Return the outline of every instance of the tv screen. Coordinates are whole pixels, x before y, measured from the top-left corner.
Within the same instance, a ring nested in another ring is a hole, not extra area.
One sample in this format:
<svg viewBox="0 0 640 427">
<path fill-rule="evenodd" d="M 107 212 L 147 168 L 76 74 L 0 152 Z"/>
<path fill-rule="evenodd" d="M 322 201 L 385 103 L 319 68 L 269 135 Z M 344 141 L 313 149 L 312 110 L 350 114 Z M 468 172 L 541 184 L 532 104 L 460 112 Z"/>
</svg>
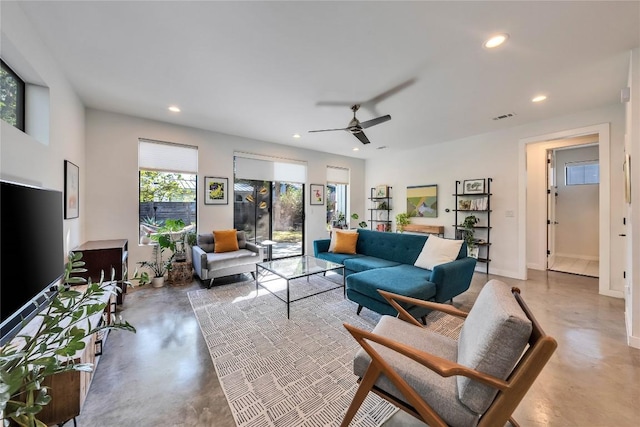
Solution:
<svg viewBox="0 0 640 427">
<path fill-rule="evenodd" d="M 0 344 L 4 344 L 21 329 L 23 320 L 28 320 L 45 306 L 64 272 L 63 221 L 63 201 L 62 192 L 27 186 L 0 180 L 0 330 Z"/>
</svg>

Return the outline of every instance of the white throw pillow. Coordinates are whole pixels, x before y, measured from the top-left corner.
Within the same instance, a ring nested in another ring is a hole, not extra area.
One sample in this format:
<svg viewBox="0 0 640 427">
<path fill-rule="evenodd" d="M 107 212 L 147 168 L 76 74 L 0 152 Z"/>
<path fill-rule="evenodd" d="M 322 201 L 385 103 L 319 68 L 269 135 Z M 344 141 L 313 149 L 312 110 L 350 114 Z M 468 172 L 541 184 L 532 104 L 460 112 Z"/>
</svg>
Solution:
<svg viewBox="0 0 640 427">
<path fill-rule="evenodd" d="M 432 270 L 435 266 L 449 262 L 454 261 L 457 257 L 463 242 L 463 240 L 444 239 L 431 234 L 425 243 L 421 252 L 414 264 L 414 266 L 425 269 Z"/>
<path fill-rule="evenodd" d="M 350 233 L 357 233 L 357 229 L 341 229 L 336 228 L 332 229 L 330 245 L 328 251 L 329 252 L 334 252 L 336 241 L 337 232 Z"/>
</svg>

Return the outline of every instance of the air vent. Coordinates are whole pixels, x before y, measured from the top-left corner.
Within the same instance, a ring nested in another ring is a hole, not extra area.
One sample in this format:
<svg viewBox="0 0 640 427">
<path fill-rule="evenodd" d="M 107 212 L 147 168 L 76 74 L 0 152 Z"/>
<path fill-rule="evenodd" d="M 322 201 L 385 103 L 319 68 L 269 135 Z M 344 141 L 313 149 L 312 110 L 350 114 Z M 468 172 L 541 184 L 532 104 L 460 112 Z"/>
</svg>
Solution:
<svg viewBox="0 0 640 427">
<path fill-rule="evenodd" d="M 510 118 L 515 116 L 517 114 L 513 113 L 507 113 L 493 118 L 493 120 L 500 120 Z"/>
</svg>

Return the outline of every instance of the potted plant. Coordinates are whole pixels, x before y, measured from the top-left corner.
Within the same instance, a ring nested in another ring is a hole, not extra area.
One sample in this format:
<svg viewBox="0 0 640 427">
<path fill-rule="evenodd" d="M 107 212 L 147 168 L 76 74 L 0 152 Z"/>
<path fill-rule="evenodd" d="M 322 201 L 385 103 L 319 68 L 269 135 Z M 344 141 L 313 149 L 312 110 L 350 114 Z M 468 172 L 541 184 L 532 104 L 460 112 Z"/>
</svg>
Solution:
<svg viewBox="0 0 640 427">
<path fill-rule="evenodd" d="M 367 225 L 366 221 L 363 220 L 358 223 L 359 228 L 367 228 Z M 351 213 L 351 219 L 356 220 L 360 219 L 359 218 L 359 216 L 357 213 L 353 213 L 352 215 Z"/>
<path fill-rule="evenodd" d="M 171 259 L 165 260 L 163 257 L 164 252 L 169 246 L 168 240 L 165 238 L 157 238 L 157 244 L 153 245 L 152 259 L 138 262 L 141 267 L 149 269 L 153 276 L 152 277 L 146 272 L 138 273 L 137 270 L 132 280 L 138 280 L 141 285 L 148 283 L 151 283 L 153 287 L 162 287 L 164 284 L 164 276 L 171 267 Z"/>
<path fill-rule="evenodd" d="M 462 229 L 463 227 L 464 239 L 467 245 L 468 251 L 468 256 L 475 258 L 479 257 L 478 256 L 478 248 L 476 240 L 474 238 L 475 230 L 475 226 L 480 220 L 474 215 L 468 215 L 464 220 L 461 225 Z"/>
<path fill-rule="evenodd" d="M 395 218 L 396 220 L 396 227 L 398 232 L 402 233 L 404 232 L 404 228 L 405 226 L 410 224 L 410 218 L 408 214 L 403 212 L 404 213 L 398 213 Z"/>
<path fill-rule="evenodd" d="M 46 378 L 59 373 L 71 371 L 93 371 L 93 364 L 72 362 L 76 352 L 86 347 L 86 338 L 102 330 L 115 329 L 136 332 L 135 328 L 126 321 L 114 320 L 110 323 L 104 322 L 92 325 L 89 318 L 104 311 L 108 303 L 105 294 L 113 291 L 106 287 L 109 282 L 90 283 L 83 292 L 68 285 L 86 283 L 85 279 L 71 276 L 72 274 L 86 272 L 81 252 L 70 252 L 65 267 L 64 275 L 57 292 L 46 309 L 36 315 L 35 327 L 31 332 L 19 335 L 19 339 L 13 340 L 0 347 L 0 375 L 2 386 L 0 390 L 0 401 L 1 415 L 4 425 L 17 425 L 25 427 L 47 427 L 38 417 L 45 405 L 50 404 L 52 398 L 48 393 L 48 387 L 43 384 Z"/>
</svg>

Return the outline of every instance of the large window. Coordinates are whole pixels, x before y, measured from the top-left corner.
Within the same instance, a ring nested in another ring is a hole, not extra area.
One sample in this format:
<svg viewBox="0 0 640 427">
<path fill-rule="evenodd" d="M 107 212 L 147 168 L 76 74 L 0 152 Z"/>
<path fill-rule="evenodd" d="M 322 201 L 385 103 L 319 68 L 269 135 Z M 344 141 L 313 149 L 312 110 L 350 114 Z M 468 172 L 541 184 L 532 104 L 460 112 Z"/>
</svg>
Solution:
<svg viewBox="0 0 640 427">
<path fill-rule="evenodd" d="M 18 129 L 25 131 L 25 83 L 4 61 L 0 60 L 1 69 L 0 70 L 0 118 Z"/>
<path fill-rule="evenodd" d="M 197 147 L 147 140 L 139 140 L 139 217 L 140 243 L 144 244 L 151 243 L 150 236 L 169 220 L 182 221 L 186 230 L 195 230 L 196 226 L 197 168 Z"/>
<path fill-rule="evenodd" d="M 349 170 L 344 168 L 327 166 L 327 194 L 326 198 L 327 202 L 326 206 L 327 212 L 327 227 L 348 227 L 349 223 L 349 216 L 347 208 L 347 200 L 349 177 Z"/>
</svg>

